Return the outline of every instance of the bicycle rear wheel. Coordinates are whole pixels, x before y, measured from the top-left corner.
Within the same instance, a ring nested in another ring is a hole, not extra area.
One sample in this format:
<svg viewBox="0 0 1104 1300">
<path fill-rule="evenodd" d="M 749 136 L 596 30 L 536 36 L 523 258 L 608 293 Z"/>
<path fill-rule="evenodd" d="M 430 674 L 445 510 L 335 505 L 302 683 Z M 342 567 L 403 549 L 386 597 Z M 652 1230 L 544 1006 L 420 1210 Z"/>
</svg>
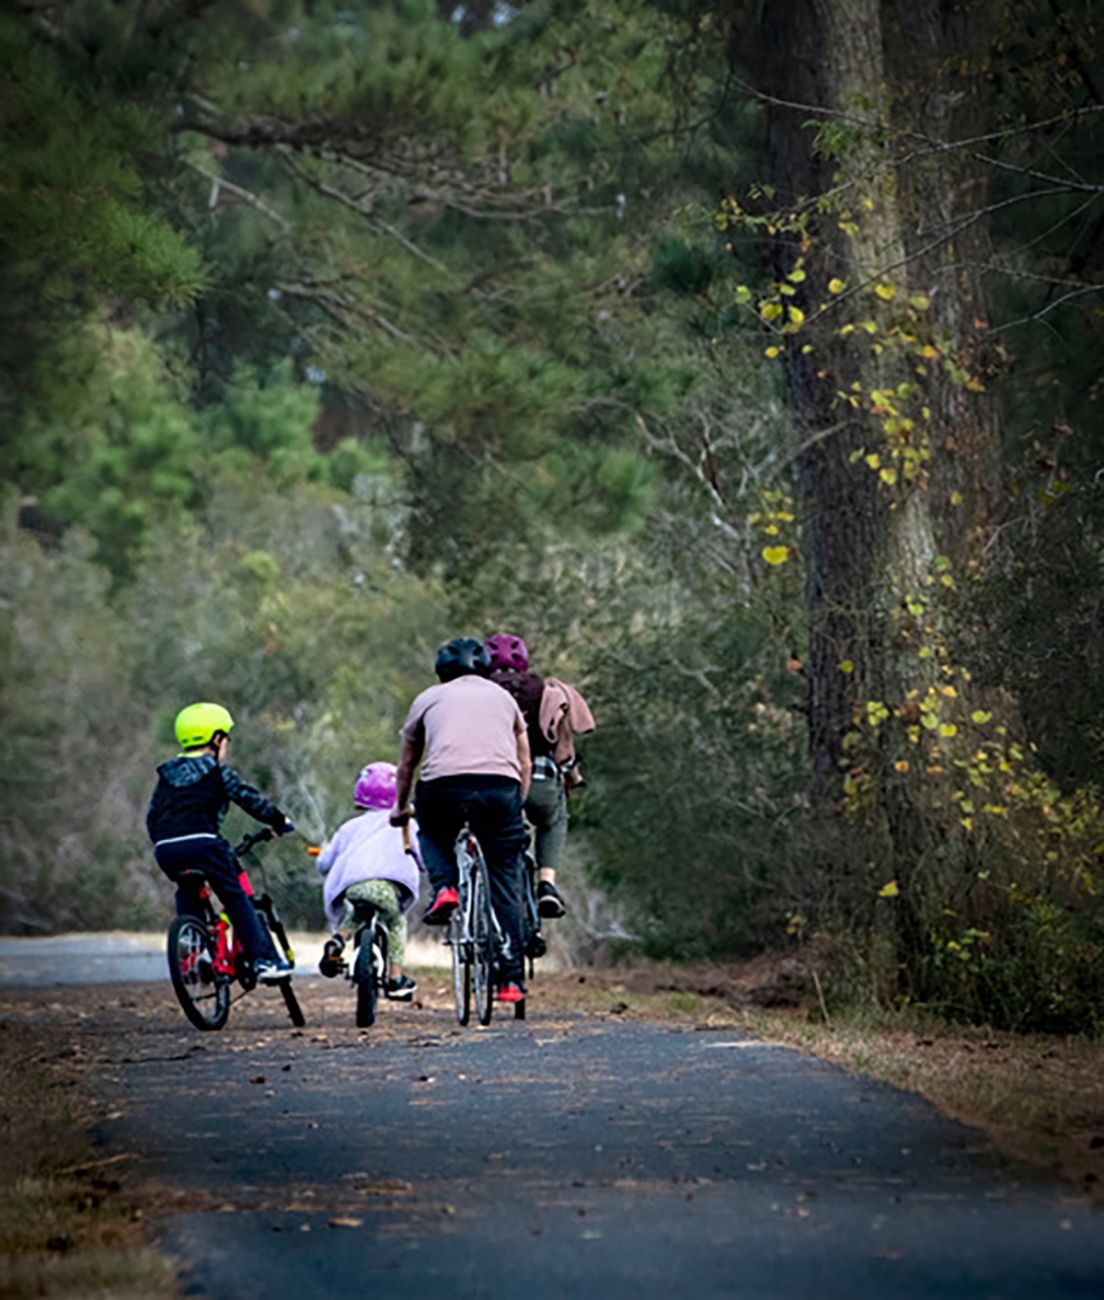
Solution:
<svg viewBox="0 0 1104 1300">
<path fill-rule="evenodd" d="M 375 1023 L 378 1001 L 378 986 L 376 976 L 374 951 L 376 943 L 376 928 L 374 924 L 362 930 L 354 968 L 354 981 L 356 989 L 356 1024 L 358 1028 L 369 1028 Z"/>
<path fill-rule="evenodd" d="M 494 999 L 494 983 L 495 935 L 485 867 L 481 864 L 472 874 L 471 883 L 473 897 L 472 904 L 473 957 L 472 968 L 472 981 L 474 985 L 474 999 L 479 1023 L 485 1026 L 489 1024 L 493 1015 Z"/>
<path fill-rule="evenodd" d="M 461 1026 L 465 1026 L 470 1022 L 472 984 L 471 977 L 472 968 L 469 950 L 463 939 L 464 927 L 462 906 L 454 911 L 449 924 L 449 943 L 451 950 L 454 997 L 457 1020 Z"/>
<path fill-rule="evenodd" d="M 214 970 L 215 944 L 206 925 L 196 917 L 183 915 L 175 918 L 169 927 L 167 949 L 169 971 L 174 991 L 188 1020 L 200 1030 L 218 1030 L 226 1024 L 230 1007 L 230 980 Z"/>
</svg>

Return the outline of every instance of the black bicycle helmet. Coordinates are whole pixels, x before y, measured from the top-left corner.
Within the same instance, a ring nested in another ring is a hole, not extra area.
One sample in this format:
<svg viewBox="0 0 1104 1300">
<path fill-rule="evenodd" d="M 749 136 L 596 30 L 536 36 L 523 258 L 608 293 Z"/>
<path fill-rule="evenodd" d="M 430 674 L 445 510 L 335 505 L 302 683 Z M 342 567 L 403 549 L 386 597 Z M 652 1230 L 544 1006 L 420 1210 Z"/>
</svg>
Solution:
<svg viewBox="0 0 1104 1300">
<path fill-rule="evenodd" d="M 464 675 L 486 676 L 490 668 L 490 657 L 481 642 L 467 637 L 453 639 L 438 650 L 435 663 L 435 670 L 440 682 L 448 682 Z"/>
</svg>

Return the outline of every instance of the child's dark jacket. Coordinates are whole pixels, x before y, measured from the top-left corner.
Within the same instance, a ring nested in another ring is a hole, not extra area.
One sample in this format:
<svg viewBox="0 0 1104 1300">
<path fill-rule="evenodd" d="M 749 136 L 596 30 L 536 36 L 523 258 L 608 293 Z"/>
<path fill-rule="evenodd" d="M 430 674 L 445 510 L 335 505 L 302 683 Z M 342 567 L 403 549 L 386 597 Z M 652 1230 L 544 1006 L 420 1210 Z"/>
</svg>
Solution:
<svg viewBox="0 0 1104 1300">
<path fill-rule="evenodd" d="M 257 820 L 279 830 L 286 821 L 284 814 L 256 789 L 245 782 L 234 768 L 221 764 L 211 755 L 176 757 L 157 767 L 159 779 L 148 808 L 146 822 L 149 835 L 155 845 L 170 840 L 201 836 L 219 836 L 221 822 L 232 800 Z"/>
</svg>

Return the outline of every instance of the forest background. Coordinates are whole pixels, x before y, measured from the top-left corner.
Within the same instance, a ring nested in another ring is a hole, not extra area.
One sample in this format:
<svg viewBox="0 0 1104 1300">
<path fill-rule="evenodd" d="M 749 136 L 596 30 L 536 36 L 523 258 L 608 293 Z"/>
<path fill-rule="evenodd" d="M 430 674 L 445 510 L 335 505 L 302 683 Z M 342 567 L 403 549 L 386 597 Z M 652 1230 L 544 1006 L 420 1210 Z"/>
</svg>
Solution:
<svg viewBox="0 0 1104 1300">
<path fill-rule="evenodd" d="M 236 714 L 235 762 L 317 840 L 347 815 L 357 766 L 395 753 L 397 730 L 443 639 L 510 629 L 529 641 L 537 669 L 578 682 L 600 722 L 583 755 L 589 785 L 575 805 L 569 880 L 578 957 L 614 942 L 681 959 L 800 947 L 830 1002 L 877 999 L 1020 1028 L 1095 1029 L 1104 1003 L 1103 838 L 1097 792 L 1104 773 L 1104 446 L 1100 414 L 1104 209 L 1104 48 L 1092 0 L 1017 0 L 958 6 L 877 0 L 781 5 L 614 0 L 492 4 L 26 0 L 0 14 L 0 399 L 4 415 L 1 927 L 14 933 L 160 924 L 169 900 L 144 838 L 144 805 L 182 703 L 214 697 Z M 301 924 L 319 923 L 318 891 L 300 847 L 287 842 L 266 855 L 281 905 Z"/>
</svg>

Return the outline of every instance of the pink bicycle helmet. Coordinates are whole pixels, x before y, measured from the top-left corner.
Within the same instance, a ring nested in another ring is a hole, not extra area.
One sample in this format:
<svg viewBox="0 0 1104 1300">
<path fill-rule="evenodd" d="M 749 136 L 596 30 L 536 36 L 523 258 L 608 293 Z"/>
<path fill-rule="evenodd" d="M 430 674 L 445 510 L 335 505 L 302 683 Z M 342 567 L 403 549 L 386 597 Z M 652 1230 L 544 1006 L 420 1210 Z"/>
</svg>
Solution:
<svg viewBox="0 0 1104 1300">
<path fill-rule="evenodd" d="M 490 659 L 491 671 L 508 670 L 523 672 L 527 671 L 529 663 L 529 654 L 526 644 L 521 638 L 505 633 L 499 633 L 490 637 L 483 645 Z"/>
<path fill-rule="evenodd" d="M 378 761 L 367 765 L 359 772 L 355 786 L 354 798 L 357 807 L 372 809 L 388 809 L 393 807 L 396 801 L 397 769 L 393 763 Z"/>
</svg>

